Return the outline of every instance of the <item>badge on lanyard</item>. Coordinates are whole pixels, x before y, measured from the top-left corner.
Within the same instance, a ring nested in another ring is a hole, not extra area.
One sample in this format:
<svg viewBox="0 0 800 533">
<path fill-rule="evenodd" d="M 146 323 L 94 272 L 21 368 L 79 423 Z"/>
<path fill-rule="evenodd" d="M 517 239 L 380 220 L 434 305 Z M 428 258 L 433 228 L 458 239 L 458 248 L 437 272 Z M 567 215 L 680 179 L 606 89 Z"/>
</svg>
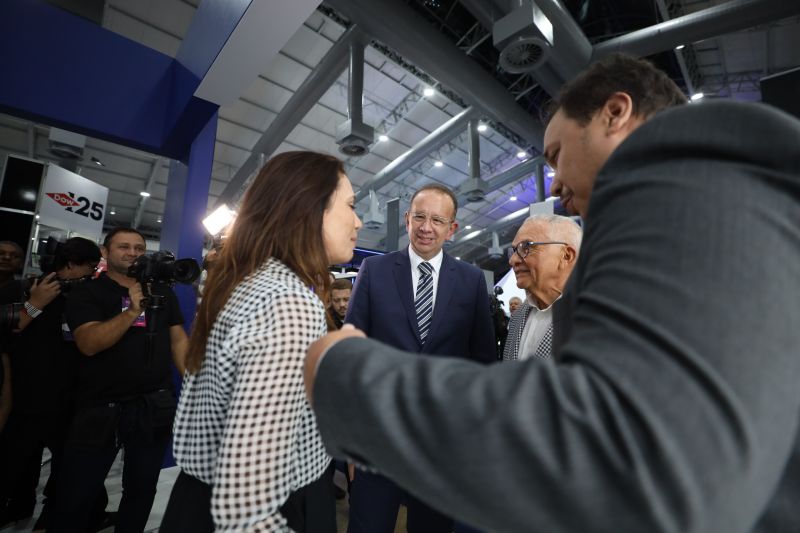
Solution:
<svg viewBox="0 0 800 533">
<path fill-rule="evenodd" d="M 146 325 L 145 313 L 143 310 L 140 315 L 136 319 L 130 327 L 145 327 Z M 127 296 L 122 297 L 122 307 L 121 311 L 123 312 L 127 310 L 130 306 L 130 298 Z"/>
</svg>

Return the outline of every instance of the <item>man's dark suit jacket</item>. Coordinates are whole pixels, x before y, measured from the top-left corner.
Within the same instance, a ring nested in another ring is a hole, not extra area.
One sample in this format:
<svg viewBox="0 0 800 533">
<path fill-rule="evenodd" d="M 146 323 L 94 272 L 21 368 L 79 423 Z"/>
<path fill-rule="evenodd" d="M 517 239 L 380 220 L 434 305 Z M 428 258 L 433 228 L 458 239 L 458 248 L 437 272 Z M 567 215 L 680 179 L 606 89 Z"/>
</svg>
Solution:
<svg viewBox="0 0 800 533">
<path fill-rule="evenodd" d="M 403 350 L 431 355 L 451 355 L 481 362 L 495 361 L 494 333 L 489 312 L 488 290 L 483 273 L 475 267 L 444 254 L 440 270 L 432 320 L 427 339 L 423 346 L 420 341 L 416 316 L 409 254 L 407 249 L 369 258 L 363 261 L 353 289 L 345 321 L 363 330 L 368 336 Z"/>
<path fill-rule="evenodd" d="M 569 334 L 555 349 L 556 360 L 537 360 L 481 367 L 465 361 L 415 358 L 368 339 L 348 339 L 335 345 L 320 363 L 313 396 L 319 429 L 331 454 L 361 457 L 446 513 L 495 532 L 765 532 L 800 532 L 800 297 L 800 121 L 766 106 L 717 101 L 665 111 L 644 124 L 619 147 L 598 175 L 586 220 L 582 249 L 570 287 L 569 319 L 554 323 L 554 329 L 569 325 Z M 435 398 L 436 412 L 427 412 L 419 404 L 419 395 Z M 485 466 L 478 477 L 462 466 L 476 461 Z"/>
</svg>

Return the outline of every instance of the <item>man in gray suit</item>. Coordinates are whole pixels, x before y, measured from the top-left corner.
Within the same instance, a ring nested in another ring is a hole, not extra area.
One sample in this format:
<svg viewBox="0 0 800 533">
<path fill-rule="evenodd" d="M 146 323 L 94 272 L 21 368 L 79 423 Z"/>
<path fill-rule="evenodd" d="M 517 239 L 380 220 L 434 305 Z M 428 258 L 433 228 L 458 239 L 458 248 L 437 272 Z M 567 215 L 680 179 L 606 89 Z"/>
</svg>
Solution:
<svg viewBox="0 0 800 533">
<path fill-rule="evenodd" d="M 554 304 L 560 297 L 577 260 L 582 234 L 580 227 L 570 218 L 557 215 L 540 215 L 529 216 L 514 236 L 513 245 L 507 251 L 510 265 L 514 272 L 518 287 L 525 290 L 526 298 L 518 313 L 512 313 L 503 356 L 503 360 L 522 360 L 532 357 L 551 357 L 552 317 Z"/>
<path fill-rule="evenodd" d="M 564 344 L 553 346 L 558 361 L 532 358 L 518 365 L 479 366 L 462 360 L 416 359 L 366 338 L 345 338 L 353 329 L 311 346 L 305 372 L 323 439 L 334 456 L 346 455 L 382 470 L 441 510 L 496 532 L 800 532 L 800 437 L 797 430 L 800 419 L 800 310 L 795 289 L 800 278 L 800 121 L 768 106 L 717 101 L 660 111 L 683 98 L 666 77 L 640 60 L 614 55 L 588 69 L 566 87 L 545 135 L 545 151 L 557 174 L 556 190 L 569 207 L 585 216 L 581 254 L 564 296 L 569 327 Z M 359 420 L 342 431 L 343 420 Z M 492 465 L 478 471 L 463 465 Z"/>
</svg>

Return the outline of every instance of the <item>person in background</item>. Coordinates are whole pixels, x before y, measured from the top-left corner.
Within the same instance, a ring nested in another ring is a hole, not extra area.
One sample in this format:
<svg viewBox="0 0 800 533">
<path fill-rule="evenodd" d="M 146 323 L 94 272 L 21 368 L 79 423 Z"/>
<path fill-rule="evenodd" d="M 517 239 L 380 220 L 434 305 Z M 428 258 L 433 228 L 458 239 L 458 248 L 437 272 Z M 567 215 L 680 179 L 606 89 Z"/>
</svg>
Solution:
<svg viewBox="0 0 800 533">
<path fill-rule="evenodd" d="M 524 222 L 514 237 L 513 246 L 508 249 L 508 261 L 515 274 L 517 286 L 526 291 L 526 301 L 522 304 L 519 312 L 512 314 L 508 329 L 510 340 L 506 342 L 503 360 L 527 359 L 532 356 L 541 357 L 550 357 L 553 328 L 553 305 L 561 297 L 566 283 L 577 261 L 582 233 L 581 228 L 570 218 L 557 215 L 534 215 Z"/>
<path fill-rule="evenodd" d="M 355 196 L 340 159 L 327 155 L 300 151 L 282 153 L 265 164 L 246 193 L 226 243 L 210 274 L 192 333 L 186 373 L 175 423 L 174 453 L 181 471 L 172 491 L 160 532 L 202 533 L 216 530 L 327 533 L 336 533 L 331 459 L 325 452 L 312 413 L 303 393 L 302 366 L 307 345 L 328 331 L 324 303 L 331 288 L 328 266 L 351 260 L 361 222 L 354 211 Z"/>
<path fill-rule="evenodd" d="M 513 314 L 519 307 L 522 303 L 522 299 L 518 297 L 514 296 L 509 299 L 509 315 L 513 317 Z"/>
<path fill-rule="evenodd" d="M 351 296 L 353 286 L 350 280 L 346 279 L 337 279 L 331 284 L 330 307 L 330 315 L 334 323 L 335 329 L 340 329 L 343 325 L 348 308 L 348 304 Z"/>
<path fill-rule="evenodd" d="M 15 241 L 0 241 L 0 286 L 14 280 L 16 275 L 20 272 L 24 260 L 25 252 Z"/>
</svg>

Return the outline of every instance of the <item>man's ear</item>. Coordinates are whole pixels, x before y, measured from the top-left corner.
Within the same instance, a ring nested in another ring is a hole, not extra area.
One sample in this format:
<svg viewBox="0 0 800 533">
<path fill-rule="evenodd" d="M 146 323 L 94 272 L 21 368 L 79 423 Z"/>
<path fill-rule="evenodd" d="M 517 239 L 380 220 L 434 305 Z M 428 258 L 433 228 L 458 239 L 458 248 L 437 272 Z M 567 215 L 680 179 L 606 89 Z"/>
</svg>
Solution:
<svg viewBox="0 0 800 533">
<path fill-rule="evenodd" d="M 615 92 L 608 98 L 601 111 L 604 124 L 609 135 L 617 134 L 631 127 L 635 117 L 633 110 L 633 103 L 631 97 L 627 93 L 621 92 Z"/>
<path fill-rule="evenodd" d="M 101 254 L 104 259 L 107 259 L 108 255 L 108 251 L 106 247 L 104 246 L 100 246 L 100 248 Z"/>
<path fill-rule="evenodd" d="M 564 249 L 564 252 L 562 257 L 565 265 L 566 266 L 572 265 L 576 261 L 577 255 L 577 251 L 571 246 L 567 245 Z"/>
</svg>

